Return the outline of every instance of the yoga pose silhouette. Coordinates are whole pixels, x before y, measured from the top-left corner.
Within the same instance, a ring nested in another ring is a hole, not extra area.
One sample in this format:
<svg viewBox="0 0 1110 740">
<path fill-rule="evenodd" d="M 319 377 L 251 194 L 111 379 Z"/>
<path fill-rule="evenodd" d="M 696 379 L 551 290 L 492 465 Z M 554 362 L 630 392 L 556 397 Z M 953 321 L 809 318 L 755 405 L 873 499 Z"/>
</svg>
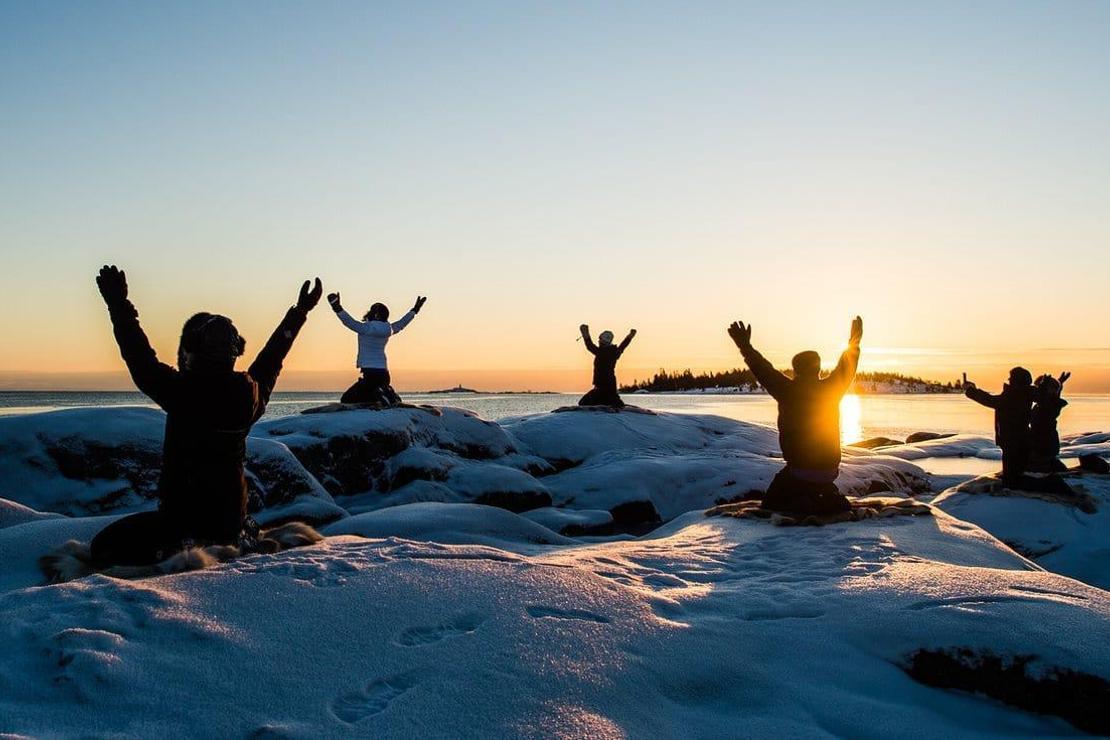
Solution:
<svg viewBox="0 0 1110 740">
<path fill-rule="evenodd" d="M 778 424 L 780 445 L 786 465 L 773 479 L 763 499 L 763 508 L 801 514 L 828 514 L 849 510 L 849 503 L 835 485 L 841 459 L 839 403 L 853 381 L 858 363 L 863 327 L 862 318 L 856 317 L 852 323 L 848 347 L 843 353 L 835 369 L 824 378 L 820 377 L 820 356 L 812 350 L 797 354 L 792 361 L 794 378 L 788 377 L 773 367 L 751 344 L 752 327 L 741 322 L 732 323 L 727 330 L 748 366 L 762 386 L 778 403 Z"/>
<path fill-rule="evenodd" d="M 614 336 L 611 331 L 603 331 L 599 336 L 599 344 L 595 345 L 590 335 L 588 324 L 581 324 L 580 329 L 581 335 L 588 351 L 594 355 L 593 388 L 580 399 L 579 406 L 607 406 L 622 409 L 625 405 L 618 393 L 615 371 L 616 363 L 636 335 L 637 331 L 633 328 L 618 346 L 613 344 Z"/>
<path fill-rule="evenodd" d="M 984 406 L 994 409 L 995 431 L 996 442 L 1002 450 L 1002 481 L 1008 485 L 1020 487 L 1029 464 L 1031 440 L 1030 429 L 1031 413 L 1035 390 L 1031 373 L 1023 367 L 1015 367 L 1010 371 L 1009 380 L 1000 394 L 994 395 L 980 389 L 972 382 L 964 382 L 965 396 Z"/>
<path fill-rule="evenodd" d="M 385 349 L 391 337 L 405 328 L 420 311 L 426 301 L 426 297 L 418 297 L 412 309 L 396 322 L 389 322 L 389 309 L 383 303 L 374 303 L 361 321 L 355 319 L 342 308 L 339 292 L 328 294 L 328 300 L 340 321 L 358 335 L 358 353 L 356 363 L 362 376 L 340 396 L 343 403 L 395 406 L 402 401 L 392 387 Z"/>
<path fill-rule="evenodd" d="M 235 372 L 235 362 L 245 351 L 245 342 L 228 317 L 200 312 L 185 322 L 180 339 L 177 369 L 159 361 L 140 325 L 137 311 L 129 299 L 125 273 L 114 266 L 103 266 L 96 281 L 107 306 L 120 352 L 137 387 L 166 412 L 162 468 L 158 486 L 159 505 L 156 511 L 135 514 L 116 521 L 96 535 L 90 546 L 92 559 L 98 566 L 151 564 L 193 544 L 238 544 L 248 548 L 258 529 L 247 515 L 247 488 L 244 476 L 245 441 L 252 424 L 262 417 L 287 355 L 308 314 L 323 295 L 320 281 L 304 282 L 295 306 L 290 309 L 246 372 Z"/>
<path fill-rule="evenodd" d="M 1070 377 L 1070 372 L 1063 372 L 1058 379 L 1045 373 L 1035 381 L 1034 404 L 1031 411 L 1030 432 L 1030 454 L 1029 471 L 1040 473 L 1063 472 L 1067 467 L 1059 460 L 1060 440 L 1057 425 L 1059 415 L 1068 402 L 1061 397 L 1063 386 Z"/>
</svg>

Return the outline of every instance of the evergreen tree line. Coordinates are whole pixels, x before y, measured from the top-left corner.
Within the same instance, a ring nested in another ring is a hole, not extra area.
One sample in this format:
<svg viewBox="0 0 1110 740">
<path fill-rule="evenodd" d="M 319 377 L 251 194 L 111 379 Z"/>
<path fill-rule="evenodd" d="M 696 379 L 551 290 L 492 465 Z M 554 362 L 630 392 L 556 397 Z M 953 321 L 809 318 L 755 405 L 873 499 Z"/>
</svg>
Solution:
<svg viewBox="0 0 1110 740">
<path fill-rule="evenodd" d="M 740 388 L 744 390 L 756 390 L 759 386 L 753 374 L 746 368 L 735 368 L 725 371 L 705 372 L 696 374 L 689 368 L 682 371 L 659 370 L 649 379 L 636 381 L 621 387 L 619 391 L 628 393 L 643 390 L 654 392 L 668 392 L 725 388 Z M 876 383 L 888 385 L 912 385 L 921 387 L 924 392 L 954 392 L 960 389 L 957 381 L 946 382 L 925 380 L 919 377 L 890 372 L 858 372 L 854 385 L 858 391 L 866 392 L 866 384 Z M 785 368 L 784 373 L 790 377 L 793 371 Z"/>
</svg>

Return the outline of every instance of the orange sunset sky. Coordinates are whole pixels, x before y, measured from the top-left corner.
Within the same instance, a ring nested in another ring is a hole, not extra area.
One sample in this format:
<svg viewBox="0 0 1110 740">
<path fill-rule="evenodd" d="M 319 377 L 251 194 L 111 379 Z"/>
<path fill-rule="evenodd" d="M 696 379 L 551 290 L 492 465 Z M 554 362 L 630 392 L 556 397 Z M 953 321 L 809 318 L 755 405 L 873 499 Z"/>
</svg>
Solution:
<svg viewBox="0 0 1110 740">
<path fill-rule="evenodd" d="M 905 4 L 438 4 L 411 6 L 12 4 L 0 5 L 0 247 L 5 305 L 0 315 L 0 388 L 129 389 L 93 279 L 101 263 L 126 268 L 140 315 L 162 358 L 172 362 L 181 323 L 197 309 L 228 313 L 256 351 L 296 294 L 301 279 L 318 274 L 355 314 L 381 299 L 399 316 L 419 293 L 430 297 L 420 318 L 390 344 L 391 368 L 400 391 L 463 385 L 488 389 L 576 390 L 589 386 L 589 358 L 576 338 L 578 325 L 640 333 L 619 367 L 622 382 L 665 368 L 724 369 L 741 364 L 724 328 L 737 317 L 754 324 L 753 343 L 778 364 L 811 347 L 833 363 L 856 313 L 867 322 L 861 368 L 997 384 L 1014 363 L 1041 372 L 1071 369 L 1074 391 L 1110 391 L 1110 290 L 1110 43 L 1110 4 L 986 3 Z M 278 390 L 342 388 L 354 377 L 355 340 L 322 303 L 295 346 Z"/>
</svg>

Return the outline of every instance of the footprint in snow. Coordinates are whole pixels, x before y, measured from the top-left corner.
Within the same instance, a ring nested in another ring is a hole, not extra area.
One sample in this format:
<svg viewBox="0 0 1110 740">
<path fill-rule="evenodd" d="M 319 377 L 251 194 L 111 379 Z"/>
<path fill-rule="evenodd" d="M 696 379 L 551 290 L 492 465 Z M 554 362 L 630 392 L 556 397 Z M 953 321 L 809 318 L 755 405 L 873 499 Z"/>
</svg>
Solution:
<svg viewBox="0 0 1110 740">
<path fill-rule="evenodd" d="M 570 609 L 562 609 L 538 605 L 526 606 L 527 613 L 532 617 L 537 619 L 546 618 L 583 621 L 606 624 L 612 621 L 607 617 L 586 610 Z"/>
<path fill-rule="evenodd" d="M 407 647 L 418 647 L 433 644 L 449 638 L 472 633 L 478 629 L 485 620 L 482 616 L 475 614 L 465 614 L 443 623 L 431 626 L 418 626 L 410 627 L 401 632 L 396 640 L 396 644 Z"/>
<path fill-rule="evenodd" d="M 331 710 L 337 719 L 347 724 L 355 724 L 378 714 L 388 708 L 389 704 L 415 686 L 419 682 L 413 677 L 404 673 L 376 680 L 369 683 L 361 689 L 341 696 L 332 701 Z"/>
</svg>

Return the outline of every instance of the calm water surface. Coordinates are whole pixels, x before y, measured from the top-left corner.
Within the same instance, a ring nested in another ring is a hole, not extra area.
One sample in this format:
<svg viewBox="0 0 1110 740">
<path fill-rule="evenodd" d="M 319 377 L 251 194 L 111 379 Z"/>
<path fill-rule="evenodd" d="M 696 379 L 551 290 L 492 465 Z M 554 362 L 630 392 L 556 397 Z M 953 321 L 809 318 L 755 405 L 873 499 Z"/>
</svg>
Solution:
<svg viewBox="0 0 1110 740">
<path fill-rule="evenodd" d="M 900 439 L 915 431 L 958 432 L 993 435 L 992 412 L 957 394 L 947 395 L 871 395 L 846 397 L 842 405 L 842 430 L 845 443 L 876 436 Z M 776 411 L 774 401 L 764 394 L 724 396 L 714 395 L 651 394 L 625 396 L 629 403 L 655 410 L 683 413 L 705 413 L 771 425 L 775 423 Z M 576 404 L 579 396 L 575 394 L 416 394 L 403 394 L 407 402 L 461 407 L 474 411 L 484 418 L 496 420 L 511 416 L 547 412 L 557 407 Z M 34 392 L 0 392 L 0 415 L 35 412 L 69 407 L 125 405 L 152 405 L 138 392 Z M 1061 415 L 1059 426 L 1062 434 L 1110 430 L 1110 394 L 1077 394 L 1068 396 L 1070 404 Z M 298 413 L 302 410 L 337 400 L 337 393 L 278 392 L 274 394 L 266 415 L 270 418 Z"/>
</svg>

